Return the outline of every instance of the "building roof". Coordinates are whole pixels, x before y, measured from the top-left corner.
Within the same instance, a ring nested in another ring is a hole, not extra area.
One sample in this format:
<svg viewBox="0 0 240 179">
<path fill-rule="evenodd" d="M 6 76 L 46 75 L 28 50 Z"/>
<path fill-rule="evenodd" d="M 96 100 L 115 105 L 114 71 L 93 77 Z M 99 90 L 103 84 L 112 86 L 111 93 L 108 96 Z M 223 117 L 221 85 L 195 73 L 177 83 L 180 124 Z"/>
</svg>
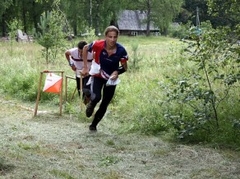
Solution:
<svg viewBox="0 0 240 179">
<path fill-rule="evenodd" d="M 121 11 L 118 17 L 117 23 L 119 30 L 123 30 L 142 31 L 146 31 L 147 27 L 147 25 L 145 21 L 147 17 L 147 15 L 145 11 L 133 10 L 124 10 L 122 11 Z M 152 23 L 150 25 L 150 30 L 154 30 L 155 31 L 160 29 L 154 27 Z"/>
</svg>

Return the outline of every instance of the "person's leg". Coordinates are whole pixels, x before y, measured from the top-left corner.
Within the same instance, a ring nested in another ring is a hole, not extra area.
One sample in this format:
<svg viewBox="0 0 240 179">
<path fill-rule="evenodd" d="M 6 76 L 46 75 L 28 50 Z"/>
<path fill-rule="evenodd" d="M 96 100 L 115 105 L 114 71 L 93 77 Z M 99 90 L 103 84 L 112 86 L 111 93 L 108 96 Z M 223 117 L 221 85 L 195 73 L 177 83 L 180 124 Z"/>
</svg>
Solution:
<svg viewBox="0 0 240 179">
<path fill-rule="evenodd" d="M 79 97 L 80 97 L 80 78 L 76 76 L 76 84 Z"/>
<path fill-rule="evenodd" d="M 103 98 L 99 107 L 99 108 L 95 114 L 94 118 L 91 125 L 89 127 L 90 130 L 97 130 L 96 128 L 98 124 L 101 120 L 106 112 L 107 108 L 113 97 L 115 92 L 116 86 L 108 86 L 104 85 L 103 90 Z"/>
<path fill-rule="evenodd" d="M 86 89 L 84 88 L 89 89 L 90 89 L 90 85 L 87 85 L 87 83 L 90 77 L 90 75 L 86 76 L 83 78 L 83 88 Z"/>
<path fill-rule="evenodd" d="M 82 98 L 83 96 L 83 101 L 85 105 L 88 103 L 89 103 L 91 95 L 90 85 L 87 85 L 87 84 L 89 80 L 90 76 L 87 76 L 83 78 L 83 87 L 82 92 L 83 92 L 82 96 L 83 94 Z"/>
<path fill-rule="evenodd" d="M 91 77 L 93 78 L 91 84 L 90 89 L 91 87 L 91 99 L 87 106 L 86 111 L 86 116 L 89 117 L 91 116 L 93 112 L 95 107 L 97 104 L 101 99 L 101 94 L 102 88 L 105 83 L 106 80 L 105 80 L 101 78 L 95 77 Z"/>
</svg>

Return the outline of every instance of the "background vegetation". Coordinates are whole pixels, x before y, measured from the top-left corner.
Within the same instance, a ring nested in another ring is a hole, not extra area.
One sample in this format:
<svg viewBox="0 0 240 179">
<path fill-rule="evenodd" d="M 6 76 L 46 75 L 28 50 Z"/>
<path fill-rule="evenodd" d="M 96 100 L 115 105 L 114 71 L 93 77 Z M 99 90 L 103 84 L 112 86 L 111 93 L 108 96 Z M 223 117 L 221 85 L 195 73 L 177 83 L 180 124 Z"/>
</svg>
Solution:
<svg viewBox="0 0 240 179">
<path fill-rule="evenodd" d="M 192 178 L 238 178 L 238 154 L 240 143 L 239 135 L 240 131 L 240 114 L 239 110 L 240 100 L 239 85 L 240 73 L 239 69 L 240 57 L 239 34 L 238 2 L 216 0 L 198 1 L 186 1 L 182 6 L 182 11 L 178 11 L 180 6 L 173 7 L 177 13 L 171 14 L 151 7 L 170 7 L 166 6 L 155 6 L 159 1 L 144 1 L 138 0 L 135 7 L 129 1 L 129 5 L 132 9 L 147 8 L 153 14 L 149 20 L 160 24 L 162 34 L 178 38 L 170 38 L 166 36 L 147 36 L 128 37 L 120 36 L 119 40 L 126 48 L 129 54 L 129 71 L 121 76 L 121 82 L 96 135 L 90 135 L 85 132 L 91 119 L 86 118 L 78 97 L 70 98 L 75 88 L 75 83 L 73 79 L 68 85 L 68 100 L 64 97 L 63 113 L 61 117 L 55 114 L 59 107 L 59 96 L 48 93 L 42 93 L 39 108 L 39 116 L 34 119 L 26 111 L 33 112 L 37 94 L 40 72 L 44 70 L 64 70 L 64 75 L 73 75 L 64 56 L 64 50 L 76 46 L 77 42 L 84 39 L 89 42 L 102 36 L 96 36 L 115 17 L 113 11 L 105 11 L 109 4 L 97 7 L 98 1 L 92 1 L 92 8 L 99 8 L 98 13 L 90 16 L 88 12 L 89 8 L 83 9 L 76 18 L 70 18 L 74 11 L 63 11 L 66 6 L 78 9 L 77 5 L 88 5 L 84 2 L 73 4 L 67 1 L 34 1 L 26 8 L 17 1 L 4 2 L 1 7 L 3 34 L 8 33 L 8 40 L 0 42 L 0 79 L 1 119 L 2 147 L 0 161 L 0 176 L 12 178 L 27 178 L 25 176 L 49 178 L 93 178 L 93 174 L 101 178 L 155 178 L 159 177 Z M 16 42 L 14 34 L 20 26 L 25 31 L 32 28 L 34 37 L 34 42 Z M 201 25 L 201 33 L 196 33 L 196 27 L 190 28 L 195 22 L 195 6 L 199 6 L 206 19 Z M 65 40 L 72 30 L 76 36 L 80 32 L 88 32 L 88 36 Z M 170 17 L 165 21 L 159 21 L 155 19 L 157 10 Z M 199 148 L 201 146 L 224 150 L 224 157 L 215 151 Z M 176 26 L 172 25 L 173 18 L 181 24 Z M 166 145 L 160 140 L 168 140 L 172 144 Z M 115 8 L 122 7 L 128 1 L 121 1 L 121 5 Z M 185 166 L 192 167 L 189 171 L 179 166 Z M 197 144 L 193 147 L 183 145 L 183 144 Z M 39 8 L 34 11 L 30 11 L 30 7 Z M 12 14 L 17 16 L 11 19 L 7 20 Z M 108 140 L 103 143 L 102 136 Z M 103 17 L 104 23 L 97 17 Z M 216 21 L 224 17 L 225 21 Z M 84 11 L 88 16 L 81 16 Z M 137 164 L 134 170 L 129 169 Z M 182 19 L 187 15 L 186 22 Z M 95 166 L 101 167 L 97 171 Z M 107 150 L 110 154 L 104 155 Z M 77 151 L 85 147 L 85 150 Z M 122 166 L 128 166 L 128 170 Z M 156 171 L 159 166 L 163 167 Z M 24 21 L 29 18 L 33 20 Z"/>
<path fill-rule="evenodd" d="M 232 28 L 239 24 L 239 16 L 238 18 L 239 10 L 239 2 L 230 0 L 225 1 L 223 0 L 167 0 L 169 1 L 161 0 L 138 0 L 134 1 L 130 0 L 86 0 L 29 0 L 0 0 L 1 5 L 0 12 L 0 31 L 3 37 L 9 36 L 11 30 L 8 26 L 13 19 L 17 21 L 16 27 L 30 35 L 34 35 L 34 29 L 41 32 L 41 29 L 38 24 L 41 23 L 41 16 L 49 12 L 59 10 L 65 15 L 64 19 L 61 15 L 61 20 L 64 20 L 62 29 L 66 36 L 73 34 L 76 36 L 89 32 L 89 28 L 94 30 L 96 35 L 103 32 L 106 26 L 110 24 L 115 24 L 118 17 L 118 13 L 122 10 L 128 9 L 145 11 L 148 15 L 146 22 L 148 25 L 152 23 L 160 29 L 160 33 L 164 35 L 171 35 L 169 32 L 172 22 L 177 22 L 183 29 L 187 28 L 188 29 L 192 26 L 196 26 L 196 20 L 197 16 L 196 9 L 199 8 L 199 17 L 201 22 L 210 21 L 214 28 L 221 26 L 229 26 Z M 146 27 L 146 35 L 149 35 L 149 26 Z"/>
<path fill-rule="evenodd" d="M 32 118 L 36 99 L 40 72 L 44 70 L 64 70 L 66 75 L 74 76 L 64 56 L 64 50 L 76 45 L 80 38 L 75 41 L 63 41 L 62 48 L 55 58 L 47 62 L 41 51 L 45 48 L 37 43 L 1 42 L 1 48 L 0 87 L 1 91 L 0 130 L 1 136 L 0 178 L 133 178 L 162 178 L 166 177 L 177 178 L 238 178 L 239 154 L 239 103 L 238 60 L 236 51 L 239 47 L 225 42 L 224 34 L 218 41 L 211 40 L 218 33 L 209 31 L 199 41 L 186 41 L 164 37 L 120 37 L 119 42 L 125 45 L 129 54 L 129 71 L 121 76 L 121 82 L 117 88 L 116 94 L 108 109 L 107 113 L 99 126 L 99 131 L 95 134 L 88 133 L 88 126 L 91 120 L 85 117 L 84 110 L 80 108 L 80 101 L 76 94 L 72 100 L 70 99 L 75 87 L 75 81 L 70 81 L 68 85 L 68 101 L 64 101 L 63 109 L 63 115 L 59 117 L 59 96 L 54 94 L 42 93 L 37 117 Z M 184 145 L 187 141 L 188 145 Z"/>
<path fill-rule="evenodd" d="M 128 37 L 120 37 L 119 41 L 125 45 L 128 50 L 130 59 L 129 64 L 129 71 L 121 77 L 122 82 L 119 86 L 115 97 L 111 104 L 110 115 L 122 124 L 119 131 L 126 132 L 132 131 L 147 134 L 158 134 L 165 132 L 171 135 L 173 139 L 180 139 L 184 141 L 195 142 L 205 142 L 225 146 L 230 146 L 237 149 L 240 143 L 237 137 L 239 134 L 239 87 L 238 52 L 239 46 L 226 42 L 227 30 L 225 36 L 223 30 L 217 31 L 209 29 L 207 33 L 202 36 L 200 41 L 181 41 L 164 37 L 143 37 L 133 38 L 130 42 Z M 42 51 L 43 47 L 35 43 L 19 43 L 15 42 L 11 43 L 6 42 L 2 44 L 2 57 L 10 56 L 12 60 L 1 59 L 3 65 L 1 67 L 1 93 L 12 98 L 20 99 L 24 101 L 35 102 L 38 88 L 39 78 L 40 72 L 44 70 L 64 70 L 66 75 L 71 75 L 72 73 L 64 58 L 64 50 L 60 50 L 56 57 L 48 62 L 44 58 Z M 64 105 L 65 112 L 78 116 L 80 120 L 87 121 L 87 119 L 74 108 L 79 104 L 66 102 Z M 44 92 L 41 97 L 41 102 L 50 105 L 58 105 L 58 97 Z M 63 41 L 62 47 L 69 48 L 76 44 L 79 39 L 75 41 Z M 221 33 L 217 41 L 212 40 L 217 34 L 215 33 Z M 73 91 L 75 84 L 69 85 L 70 91 Z"/>
<path fill-rule="evenodd" d="M 27 8 L 28 1 L 3 3 L 4 5 L 1 10 L 3 23 L 3 33 L 9 31 L 9 41 L 2 43 L 2 56 L 1 77 L 3 82 L 0 86 L 2 94 L 6 94 L 27 101 L 34 101 L 38 84 L 38 73 L 44 69 L 61 69 L 65 71 L 70 70 L 62 60 L 65 49 L 75 46 L 80 37 L 67 42 L 65 38 L 72 30 L 78 34 L 80 23 L 83 30 L 89 32 L 85 39 L 89 43 L 98 36 L 100 31 L 110 23 L 114 23 L 118 12 L 128 4 L 130 9 L 146 10 L 148 14 L 147 24 L 153 22 L 159 27 L 161 32 L 181 39 L 181 42 L 176 39 L 170 42 L 166 37 L 150 37 L 146 28 L 146 38 L 140 36 L 133 38 L 129 43 L 129 37 L 121 37 L 121 41 L 128 47 L 130 58 L 130 68 L 127 82 L 114 99 L 113 104 L 117 104 L 118 111 L 127 111 L 114 116 L 121 119 L 125 115 L 123 123 L 126 123 L 126 131 L 138 131 L 149 134 L 156 134 L 163 131 L 172 133 L 176 137 L 186 141 L 199 142 L 221 143 L 229 145 L 239 145 L 239 141 L 236 137 L 239 133 L 240 122 L 238 109 L 239 101 L 239 45 L 239 18 L 234 14 L 238 14 L 237 2 L 225 3 L 217 0 L 197 1 L 185 1 L 169 1 L 162 4 L 160 1 L 150 0 L 144 1 L 140 0 L 133 4 L 125 0 L 116 5 L 117 1 L 112 1 L 108 3 L 104 1 L 89 1 L 89 4 L 83 1 L 75 2 L 56 0 L 52 1 L 35 1 Z M 15 41 L 14 32 L 20 27 L 33 30 L 34 38 L 34 43 L 19 44 Z M 206 21 L 201 23 L 201 28 L 191 20 L 184 21 L 180 13 L 187 12 L 188 17 L 193 16 L 197 18 L 193 9 L 200 4 L 200 11 L 207 12 Z M 8 21 L 6 16 L 9 8 L 15 9 L 18 16 Z M 68 11 L 70 7 L 76 10 L 79 4 L 83 8 L 78 17 Z M 52 94 L 43 94 L 41 99 L 58 103 Z M 216 24 L 214 19 L 219 18 L 223 15 L 228 18 L 223 24 Z M 176 26 L 170 25 L 174 20 L 183 23 Z M 2 57 L 10 57 L 12 61 L 6 61 Z M 81 12 L 85 12 L 89 16 L 83 16 Z M 120 101 L 124 97 L 130 101 Z M 39 10 L 33 11 L 29 12 L 34 8 Z M 79 17 L 84 18 L 78 22 Z M 192 24 L 196 27 L 189 28 Z M 127 120 L 130 115 L 132 120 Z M 67 105 L 68 110 L 72 107 Z M 133 106 L 137 110 L 132 110 Z"/>
</svg>

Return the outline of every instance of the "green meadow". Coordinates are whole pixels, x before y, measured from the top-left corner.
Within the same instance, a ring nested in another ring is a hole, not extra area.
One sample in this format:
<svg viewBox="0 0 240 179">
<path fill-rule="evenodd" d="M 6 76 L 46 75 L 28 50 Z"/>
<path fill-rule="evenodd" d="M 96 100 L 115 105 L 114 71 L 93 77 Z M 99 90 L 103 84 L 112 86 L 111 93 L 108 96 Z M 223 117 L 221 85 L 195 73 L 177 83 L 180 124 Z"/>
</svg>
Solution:
<svg viewBox="0 0 240 179">
<path fill-rule="evenodd" d="M 239 138 L 239 85 L 238 81 L 229 87 L 220 81 L 210 80 L 214 70 L 206 73 L 206 69 L 213 69 L 217 67 L 208 62 L 204 71 L 200 72 L 198 57 L 194 60 L 188 60 L 194 57 L 186 53 L 187 44 L 180 40 L 166 37 L 129 37 L 121 36 L 118 41 L 125 46 L 129 54 L 128 71 L 120 76 L 121 82 L 118 84 L 114 98 L 109 106 L 108 110 L 101 122 L 96 133 L 91 133 L 87 130 L 92 118 L 85 117 L 85 107 L 74 91 L 76 86 L 74 80 L 69 79 L 67 85 L 64 77 L 62 92 L 63 96 L 62 113 L 60 116 L 59 95 L 42 92 L 44 82 L 46 74 L 43 75 L 40 98 L 37 116 L 33 116 L 36 103 L 41 72 L 45 70 L 64 70 L 64 76 L 75 76 L 73 72 L 66 61 L 64 51 L 76 45 L 80 38 L 65 42 L 60 49 L 56 49 L 50 53 L 49 62 L 46 61 L 43 47 L 36 43 L 0 42 L 0 82 L 0 136 L 0 179 L 93 179 L 177 179 L 181 178 L 186 179 L 219 178 L 230 179 L 239 178 Z M 230 62 L 218 68 L 219 74 L 233 69 Z"/>
</svg>

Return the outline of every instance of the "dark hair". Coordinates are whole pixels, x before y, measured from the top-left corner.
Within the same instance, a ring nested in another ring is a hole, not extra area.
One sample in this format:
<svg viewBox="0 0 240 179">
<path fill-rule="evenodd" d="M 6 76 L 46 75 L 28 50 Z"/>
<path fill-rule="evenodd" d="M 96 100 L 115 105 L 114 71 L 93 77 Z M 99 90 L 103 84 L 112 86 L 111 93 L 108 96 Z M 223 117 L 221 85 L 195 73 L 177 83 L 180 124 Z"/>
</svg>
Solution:
<svg viewBox="0 0 240 179">
<path fill-rule="evenodd" d="M 88 44 L 87 43 L 86 41 L 80 41 L 78 44 L 78 49 L 83 49 L 84 46 Z"/>
<path fill-rule="evenodd" d="M 110 32 L 115 31 L 117 34 L 118 36 L 119 34 L 120 33 L 118 28 L 116 26 L 110 25 L 112 26 L 108 26 L 105 30 L 104 32 L 105 36 Z"/>
</svg>

